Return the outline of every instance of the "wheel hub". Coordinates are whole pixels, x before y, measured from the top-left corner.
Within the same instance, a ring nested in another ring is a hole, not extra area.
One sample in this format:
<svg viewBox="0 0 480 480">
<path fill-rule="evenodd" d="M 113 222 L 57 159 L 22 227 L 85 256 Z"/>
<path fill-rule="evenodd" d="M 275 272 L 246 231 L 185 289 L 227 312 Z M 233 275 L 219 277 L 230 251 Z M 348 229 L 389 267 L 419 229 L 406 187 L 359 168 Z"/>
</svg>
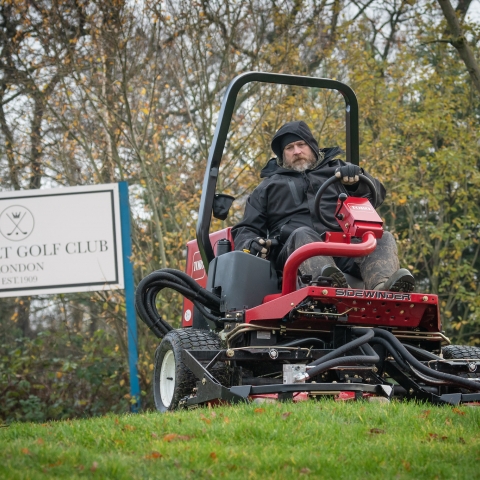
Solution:
<svg viewBox="0 0 480 480">
<path fill-rule="evenodd" d="M 175 385 L 175 358 L 174 354 L 172 350 L 168 350 L 164 356 L 161 368 L 160 375 L 160 393 L 162 402 L 165 407 L 169 407 L 172 401 L 174 393 Z"/>
</svg>

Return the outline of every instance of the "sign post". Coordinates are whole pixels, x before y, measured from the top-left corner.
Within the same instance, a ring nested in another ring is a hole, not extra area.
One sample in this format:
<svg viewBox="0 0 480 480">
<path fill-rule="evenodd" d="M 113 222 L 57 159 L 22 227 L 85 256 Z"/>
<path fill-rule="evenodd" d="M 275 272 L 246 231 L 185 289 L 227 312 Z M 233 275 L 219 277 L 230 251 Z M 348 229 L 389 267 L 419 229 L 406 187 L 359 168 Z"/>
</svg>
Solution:
<svg viewBox="0 0 480 480">
<path fill-rule="evenodd" d="M 130 387 L 133 411 L 138 411 L 140 404 L 140 390 L 137 364 L 138 360 L 137 330 L 134 300 L 133 268 L 131 260 L 132 250 L 127 182 L 115 184 L 8 192 L 0 192 L 0 297 L 12 297 L 64 293 L 84 292 L 125 289 Z"/>
<path fill-rule="evenodd" d="M 135 296 L 134 283 L 133 266 L 131 261 L 132 251 L 130 220 L 130 213 L 127 182 L 119 182 L 120 211 L 123 254 L 124 276 L 125 291 L 126 311 L 129 366 L 130 374 L 130 393 L 132 400 L 132 412 L 138 412 L 140 405 L 140 390 L 138 370 L 138 342 L 136 316 L 134 302 L 134 294 Z"/>
</svg>

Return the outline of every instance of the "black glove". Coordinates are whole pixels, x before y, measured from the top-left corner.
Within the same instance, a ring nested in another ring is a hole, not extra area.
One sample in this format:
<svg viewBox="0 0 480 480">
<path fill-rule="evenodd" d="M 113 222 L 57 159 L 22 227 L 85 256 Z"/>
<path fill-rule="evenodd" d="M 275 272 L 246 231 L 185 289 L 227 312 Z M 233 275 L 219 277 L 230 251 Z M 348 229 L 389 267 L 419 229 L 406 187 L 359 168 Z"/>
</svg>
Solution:
<svg viewBox="0 0 480 480">
<path fill-rule="evenodd" d="M 359 181 L 359 175 L 364 173 L 362 168 L 356 165 L 348 163 L 347 165 L 337 168 L 335 172 L 335 176 L 341 179 L 341 182 L 346 185 L 353 185 Z"/>
<path fill-rule="evenodd" d="M 252 240 L 251 240 L 248 248 L 243 250 L 246 252 L 264 259 L 267 257 L 270 252 L 270 248 L 272 243 L 271 240 L 260 237 L 258 237 Z"/>
</svg>

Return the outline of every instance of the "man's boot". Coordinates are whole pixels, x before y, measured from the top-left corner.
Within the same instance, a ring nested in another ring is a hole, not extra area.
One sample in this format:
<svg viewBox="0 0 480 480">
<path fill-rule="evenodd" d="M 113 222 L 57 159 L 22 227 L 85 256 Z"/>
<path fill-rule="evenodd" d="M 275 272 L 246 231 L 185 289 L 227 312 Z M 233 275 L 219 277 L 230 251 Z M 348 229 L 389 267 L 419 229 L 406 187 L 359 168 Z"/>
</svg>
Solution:
<svg viewBox="0 0 480 480">
<path fill-rule="evenodd" d="M 398 270 L 385 281 L 377 285 L 373 290 L 378 290 L 396 292 L 402 292 L 409 293 L 414 291 L 415 285 L 415 279 L 408 269 L 402 268 Z"/>
<path fill-rule="evenodd" d="M 321 269 L 320 277 L 328 277 L 332 279 L 332 286 L 339 288 L 349 288 L 346 278 L 343 273 L 340 269 L 334 265 L 326 265 Z"/>
</svg>

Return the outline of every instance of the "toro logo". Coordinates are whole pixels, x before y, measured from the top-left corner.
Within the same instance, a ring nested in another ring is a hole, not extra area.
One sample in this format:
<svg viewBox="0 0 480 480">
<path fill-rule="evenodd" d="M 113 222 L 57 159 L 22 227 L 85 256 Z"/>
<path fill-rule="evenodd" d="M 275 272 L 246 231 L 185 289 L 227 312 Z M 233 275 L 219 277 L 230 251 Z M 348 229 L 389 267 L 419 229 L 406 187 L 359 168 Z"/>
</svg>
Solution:
<svg viewBox="0 0 480 480">
<path fill-rule="evenodd" d="M 373 209 L 367 206 L 351 205 L 350 205 L 350 208 L 356 210 L 370 211 Z"/>
<path fill-rule="evenodd" d="M 192 278 L 196 280 L 199 280 L 205 277 L 205 270 L 203 262 L 201 258 L 199 250 L 193 254 L 192 263 Z"/>
</svg>

